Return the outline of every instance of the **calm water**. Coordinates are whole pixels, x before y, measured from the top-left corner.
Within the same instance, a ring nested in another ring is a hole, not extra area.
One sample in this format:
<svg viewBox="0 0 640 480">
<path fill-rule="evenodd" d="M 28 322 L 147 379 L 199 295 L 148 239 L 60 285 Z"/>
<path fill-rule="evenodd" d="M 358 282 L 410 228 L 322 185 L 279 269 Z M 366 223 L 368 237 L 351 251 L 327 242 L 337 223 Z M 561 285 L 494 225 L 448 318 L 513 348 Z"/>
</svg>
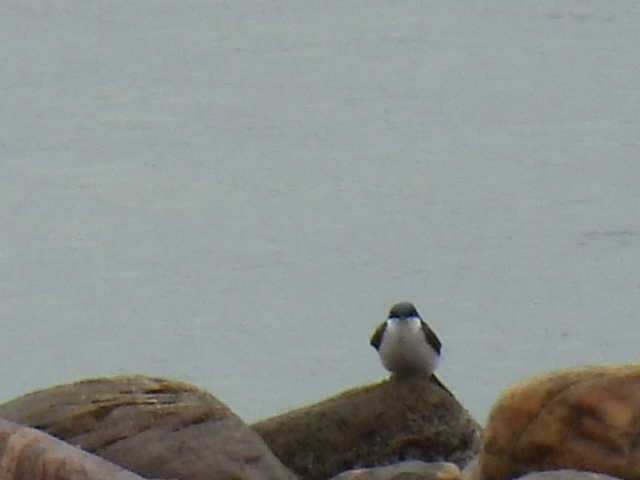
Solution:
<svg viewBox="0 0 640 480">
<path fill-rule="evenodd" d="M 636 1 L 540 1 L 524 6 L 509 2 L 330 1 L 295 5 L 279 1 L 67 1 L 5 0 L 0 6 L 1 107 L 0 112 L 0 345 L 5 359 L 0 365 L 0 400 L 35 388 L 87 376 L 132 372 L 168 375 L 191 381 L 214 393 L 250 421 L 385 375 L 367 337 L 395 300 L 413 300 L 444 342 L 445 355 L 438 374 L 481 422 L 499 391 L 517 379 L 551 368 L 579 364 L 638 360 L 640 287 L 640 9 Z"/>
</svg>

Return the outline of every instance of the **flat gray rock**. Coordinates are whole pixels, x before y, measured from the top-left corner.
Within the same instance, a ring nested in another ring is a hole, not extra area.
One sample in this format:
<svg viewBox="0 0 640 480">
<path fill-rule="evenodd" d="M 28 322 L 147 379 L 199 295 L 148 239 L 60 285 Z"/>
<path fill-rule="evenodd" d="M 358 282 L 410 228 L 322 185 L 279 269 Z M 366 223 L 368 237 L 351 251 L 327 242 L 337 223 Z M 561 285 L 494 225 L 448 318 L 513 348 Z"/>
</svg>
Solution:
<svg viewBox="0 0 640 480">
<path fill-rule="evenodd" d="M 179 478 L 183 480 L 235 479 L 252 480 L 270 480 L 293 479 L 294 475 L 272 454 L 261 438 L 225 405 L 210 394 L 186 383 L 167 379 L 136 375 L 92 379 L 58 386 L 34 392 L 0 405 L 0 416 L 18 423 L 35 427 L 84 450 L 88 451 L 147 478 Z"/>
<path fill-rule="evenodd" d="M 620 478 L 600 473 L 579 470 L 567 469 L 529 473 L 518 478 L 518 480 L 620 480 Z"/>
<path fill-rule="evenodd" d="M 386 466 L 370 468 L 348 470 L 332 478 L 332 480 L 459 480 L 461 474 L 459 468 L 454 464 L 446 462 L 433 462 L 429 463 L 420 461 L 406 461 Z"/>
</svg>

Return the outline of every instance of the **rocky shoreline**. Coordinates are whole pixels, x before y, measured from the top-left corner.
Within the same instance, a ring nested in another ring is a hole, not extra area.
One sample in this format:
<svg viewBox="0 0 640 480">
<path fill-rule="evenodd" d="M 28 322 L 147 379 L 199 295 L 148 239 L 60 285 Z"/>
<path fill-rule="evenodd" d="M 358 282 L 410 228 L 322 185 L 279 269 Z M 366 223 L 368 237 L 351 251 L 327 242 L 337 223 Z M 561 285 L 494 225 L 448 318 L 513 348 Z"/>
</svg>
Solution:
<svg viewBox="0 0 640 480">
<path fill-rule="evenodd" d="M 209 393 L 182 381 L 139 375 L 96 378 L 42 389 L 0 404 L 0 480 L 85 480 L 154 478 L 199 480 L 216 479 L 276 480 L 367 479 L 502 480 L 540 475 L 540 480 L 598 479 L 610 476 L 632 480 L 640 478 L 640 365 L 586 367 L 558 371 L 524 381 L 510 388 L 496 401 L 484 431 L 436 377 L 392 378 L 348 390 L 307 406 L 247 425 L 232 410 Z"/>
</svg>

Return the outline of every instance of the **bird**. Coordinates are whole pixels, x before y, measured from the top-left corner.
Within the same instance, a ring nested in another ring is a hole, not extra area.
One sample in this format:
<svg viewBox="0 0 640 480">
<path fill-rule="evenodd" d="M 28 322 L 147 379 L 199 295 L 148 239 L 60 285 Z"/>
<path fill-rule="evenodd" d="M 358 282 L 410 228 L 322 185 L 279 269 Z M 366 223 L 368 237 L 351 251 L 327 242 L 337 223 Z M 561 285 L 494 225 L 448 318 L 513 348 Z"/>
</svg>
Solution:
<svg viewBox="0 0 640 480">
<path fill-rule="evenodd" d="M 392 374 L 400 377 L 431 376 L 436 368 L 441 355 L 442 345 L 438 337 L 424 321 L 413 304 L 409 302 L 401 302 L 393 305 L 389 312 L 387 320 L 381 323 L 374 331 L 370 339 L 370 343 L 378 352 L 382 363 Z"/>
</svg>

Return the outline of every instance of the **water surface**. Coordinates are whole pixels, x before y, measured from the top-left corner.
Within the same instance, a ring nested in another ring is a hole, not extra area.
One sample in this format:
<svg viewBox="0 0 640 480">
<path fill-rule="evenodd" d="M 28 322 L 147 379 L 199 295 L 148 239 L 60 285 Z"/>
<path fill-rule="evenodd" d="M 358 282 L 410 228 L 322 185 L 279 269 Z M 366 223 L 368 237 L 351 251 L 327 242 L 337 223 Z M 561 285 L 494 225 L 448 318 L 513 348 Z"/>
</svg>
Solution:
<svg viewBox="0 0 640 480">
<path fill-rule="evenodd" d="M 2 107 L 0 111 L 0 347 L 4 353 L 0 399 L 43 386 L 88 376 L 134 372 L 180 377 L 209 389 L 249 421 L 385 376 L 367 337 L 394 301 L 413 300 L 445 344 L 439 376 L 481 422 L 499 391 L 517 379 L 552 368 L 585 363 L 636 361 L 639 341 L 640 277 L 640 73 L 638 58 L 640 11 L 637 2 L 541 1 L 522 6 L 506 0 L 478 3 L 372 1 L 307 3 L 269 2 L 6 0 L 0 6 Z"/>
</svg>

